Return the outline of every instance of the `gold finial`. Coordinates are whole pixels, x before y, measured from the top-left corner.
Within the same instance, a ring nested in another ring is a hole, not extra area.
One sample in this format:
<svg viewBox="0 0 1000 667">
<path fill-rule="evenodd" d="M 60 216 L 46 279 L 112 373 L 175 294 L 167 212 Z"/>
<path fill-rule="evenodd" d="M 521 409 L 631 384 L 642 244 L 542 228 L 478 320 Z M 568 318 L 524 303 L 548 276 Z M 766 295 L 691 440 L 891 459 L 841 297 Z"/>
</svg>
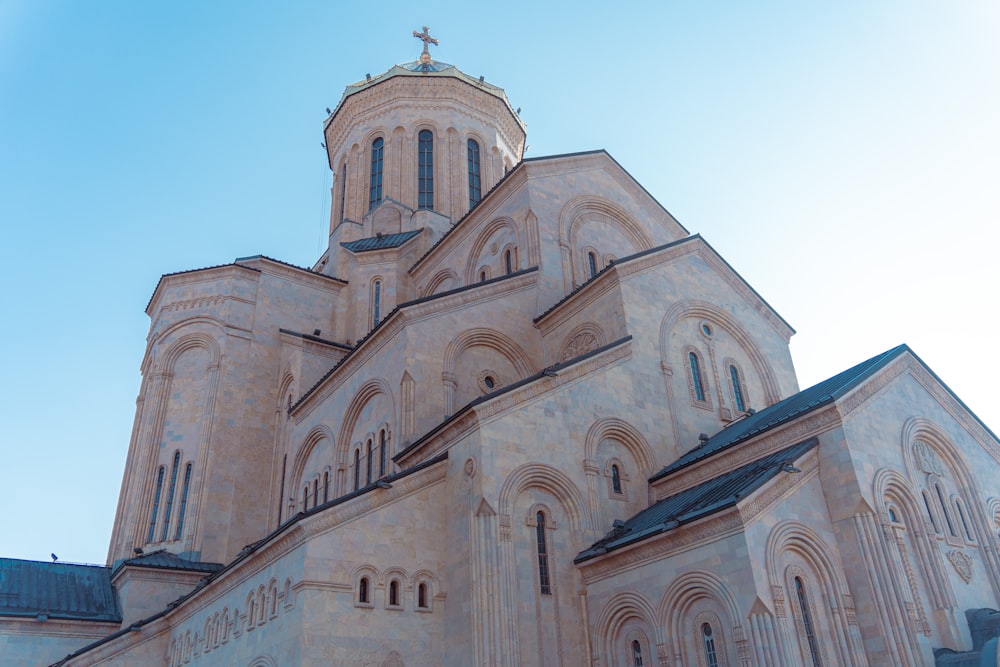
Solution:
<svg viewBox="0 0 1000 667">
<path fill-rule="evenodd" d="M 438 39 L 432 38 L 429 34 L 429 26 L 422 26 L 423 30 L 422 32 L 413 31 L 413 36 L 423 41 L 423 50 L 419 60 L 421 64 L 430 64 L 432 61 L 428 48 L 429 44 L 439 45 Z"/>
</svg>

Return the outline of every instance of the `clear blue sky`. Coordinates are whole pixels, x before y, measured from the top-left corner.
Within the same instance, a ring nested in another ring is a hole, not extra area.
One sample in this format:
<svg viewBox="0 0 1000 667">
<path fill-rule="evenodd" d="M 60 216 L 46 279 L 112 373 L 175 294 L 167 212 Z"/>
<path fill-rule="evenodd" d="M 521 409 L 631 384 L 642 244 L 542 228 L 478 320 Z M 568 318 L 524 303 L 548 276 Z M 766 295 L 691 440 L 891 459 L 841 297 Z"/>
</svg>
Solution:
<svg viewBox="0 0 1000 667">
<path fill-rule="evenodd" d="M 219 264 L 257 253 L 308 266 L 319 256 L 328 218 L 329 176 L 320 143 L 324 108 L 336 106 L 345 85 L 417 57 L 421 45 L 410 33 L 425 23 L 441 41 L 433 56 L 503 87 L 528 124 L 528 157 L 605 148 L 691 231 L 701 233 L 798 331 L 791 344 L 802 388 L 906 341 L 985 422 L 1000 431 L 998 328 L 1000 181 L 1000 3 L 981 1 L 716 2 L 348 3 L 180 2 L 0 0 L 0 218 L 3 232 L 0 415 L 0 556 L 104 562 L 132 423 L 148 321 L 143 310 L 161 273 Z"/>
</svg>

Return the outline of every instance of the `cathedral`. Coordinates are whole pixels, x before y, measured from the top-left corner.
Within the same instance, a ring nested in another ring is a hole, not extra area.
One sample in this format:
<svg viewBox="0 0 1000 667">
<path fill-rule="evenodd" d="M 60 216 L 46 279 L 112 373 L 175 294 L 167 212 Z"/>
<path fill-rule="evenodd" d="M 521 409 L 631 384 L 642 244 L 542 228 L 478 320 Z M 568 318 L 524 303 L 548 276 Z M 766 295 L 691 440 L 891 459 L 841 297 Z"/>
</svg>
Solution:
<svg viewBox="0 0 1000 667">
<path fill-rule="evenodd" d="M 789 349 L 793 328 L 704 238 L 687 230 L 606 151 L 524 158 L 526 127 L 501 87 L 431 57 L 426 27 L 420 58 L 349 85 L 322 125 L 332 184 L 328 247 L 310 268 L 261 255 L 161 276 L 145 309 L 151 320 L 134 425 L 105 567 L 0 559 L 0 654 L 5 664 L 79 666 L 363 666 L 768 667 L 995 665 L 1000 603 L 1000 439 L 905 345 L 890 349 L 807 389 L 799 388 Z"/>
</svg>

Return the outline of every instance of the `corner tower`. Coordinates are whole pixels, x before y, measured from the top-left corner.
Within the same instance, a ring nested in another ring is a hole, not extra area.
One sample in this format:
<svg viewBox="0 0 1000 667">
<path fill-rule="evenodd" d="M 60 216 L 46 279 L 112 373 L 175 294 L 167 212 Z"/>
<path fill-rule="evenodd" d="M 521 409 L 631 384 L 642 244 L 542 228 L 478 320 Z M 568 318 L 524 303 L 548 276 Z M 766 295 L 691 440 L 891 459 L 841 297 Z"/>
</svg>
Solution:
<svg viewBox="0 0 1000 667">
<path fill-rule="evenodd" d="M 331 192 L 330 251 L 324 273 L 344 272 L 334 251 L 341 242 L 425 229 L 424 243 L 433 243 L 458 220 L 523 157 L 526 129 L 501 88 L 462 72 L 452 65 L 433 60 L 426 50 L 427 28 L 415 35 L 425 40 L 425 52 L 419 60 L 395 66 L 383 74 L 347 86 L 340 101 L 324 123 L 324 136 L 333 182 Z"/>
</svg>

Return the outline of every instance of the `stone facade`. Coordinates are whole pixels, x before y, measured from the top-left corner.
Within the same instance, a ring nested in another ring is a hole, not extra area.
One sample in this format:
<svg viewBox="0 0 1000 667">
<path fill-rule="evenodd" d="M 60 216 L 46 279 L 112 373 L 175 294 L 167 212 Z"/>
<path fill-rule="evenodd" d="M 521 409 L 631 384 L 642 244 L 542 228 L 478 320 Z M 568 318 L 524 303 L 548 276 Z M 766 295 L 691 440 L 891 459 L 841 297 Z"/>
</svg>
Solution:
<svg viewBox="0 0 1000 667">
<path fill-rule="evenodd" d="M 523 160 L 525 129 L 502 90 L 441 63 L 425 60 L 350 86 L 323 128 L 333 179 L 329 248 L 310 269 L 263 257 L 163 276 L 147 307 L 151 324 L 136 417 L 108 559 L 123 605 L 122 631 L 62 659 L 60 665 L 427 665 L 753 666 L 934 664 L 934 649 L 972 649 L 965 610 L 999 606 L 1000 442 L 906 347 L 898 348 L 847 372 L 842 381 L 800 392 L 787 343 L 795 331 L 699 236 L 690 234 L 604 151 Z M 136 549 L 225 566 L 207 576 L 137 568 Z M 52 642 L 30 654 L 41 665 L 81 646 L 53 627 Z M 794 445 L 796 455 L 765 470 L 760 463 Z M 700 493 L 706 499 L 678 513 L 667 509 Z"/>
</svg>

